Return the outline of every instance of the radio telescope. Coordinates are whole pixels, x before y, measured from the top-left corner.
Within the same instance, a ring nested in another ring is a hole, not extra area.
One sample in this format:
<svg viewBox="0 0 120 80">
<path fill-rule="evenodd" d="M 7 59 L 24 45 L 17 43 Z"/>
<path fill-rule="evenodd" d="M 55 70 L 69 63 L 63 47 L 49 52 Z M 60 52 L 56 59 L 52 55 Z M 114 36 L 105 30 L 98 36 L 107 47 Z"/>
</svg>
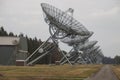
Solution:
<svg viewBox="0 0 120 80">
<path fill-rule="evenodd" d="M 70 58 L 69 59 L 71 59 L 74 58 L 76 56 L 76 58 L 82 56 L 80 55 L 81 54 L 81 51 L 79 50 L 79 46 L 83 47 L 85 43 L 86 44 L 86 41 L 88 40 L 88 38 L 90 38 L 93 35 L 93 32 L 92 31 L 89 32 L 89 35 L 81 36 L 81 35 L 70 35 L 70 36 L 65 37 L 65 38 L 61 39 L 62 42 L 68 44 L 69 46 L 73 46 L 73 47 L 67 55 L 69 55 Z M 62 64 L 66 62 L 66 60 L 65 61 L 63 61 L 65 59 L 63 58 L 60 60 L 62 62 Z M 76 53 L 78 53 L 77 55 Z M 81 58 L 82 58 L 82 57 Z M 63 61 L 63 62 L 62 61 Z"/>
<path fill-rule="evenodd" d="M 89 55 L 86 51 L 94 46 L 97 42 L 98 41 L 90 41 L 86 42 L 84 44 L 82 43 L 83 44 L 79 43 L 76 45 L 75 43 L 75 47 L 73 44 L 73 48 L 68 54 L 71 56 L 68 56 L 68 58 L 71 62 L 71 59 L 75 64 L 77 62 L 85 64 L 87 62 L 93 63 L 92 62 L 90 57 L 88 57 Z M 68 61 L 64 60 L 64 58 L 62 59 L 61 60 L 62 63 L 61 64 L 67 63 L 66 62 Z"/>
<path fill-rule="evenodd" d="M 91 55 L 86 52 L 87 50 L 92 48 L 97 42 L 98 41 L 89 41 L 87 42 L 83 45 L 82 45 L 78 48 L 83 51 L 84 54 L 82 54 L 83 58 L 86 62 L 88 64 L 89 63 L 93 63 L 91 59 L 93 57 L 88 57 Z"/>
<path fill-rule="evenodd" d="M 90 60 L 90 63 L 96 63 L 96 61 L 94 59 L 95 56 L 92 54 L 101 46 L 94 46 L 90 48 L 84 51 L 84 52 Z"/>
<path fill-rule="evenodd" d="M 101 49 L 98 48 L 101 46 L 94 46 L 89 49 L 85 50 L 85 52 L 84 52 L 91 61 L 91 63 L 99 64 L 102 63 L 102 60 L 104 56 L 102 53 Z"/>
<path fill-rule="evenodd" d="M 79 57 L 80 58 L 84 61 L 83 62 L 85 61 L 82 59 L 83 57 L 82 58 L 83 52 L 82 50 L 85 48 L 85 49 L 88 48 L 97 43 L 97 41 L 90 41 L 89 43 L 88 38 L 90 38 L 93 34 L 92 30 L 91 32 L 90 30 L 89 35 L 82 36 L 80 35 L 71 35 L 66 37 L 60 40 L 63 41 L 61 42 L 68 44 L 69 46 L 73 46 L 73 47 L 70 51 L 70 52 L 66 54 L 70 56 L 68 56 L 69 58 L 67 59 L 71 60 L 71 58 L 74 62 L 75 64 L 76 59 L 77 61 Z M 65 59 L 64 61 L 64 57 L 60 60 L 62 65 L 63 64 L 67 61 Z M 75 60 L 75 61 L 72 59 L 73 57 Z"/>
<path fill-rule="evenodd" d="M 58 39 L 62 39 L 68 36 L 76 35 L 87 36 L 91 33 L 79 22 L 72 17 L 72 15 L 74 11 L 72 8 L 70 8 L 66 11 L 64 12 L 57 8 L 56 8 L 53 6 L 46 3 L 41 3 L 41 6 L 44 13 L 44 15 L 45 19 L 44 17 L 45 22 L 49 25 L 49 32 L 51 36 L 41 45 L 28 57 L 25 61 L 27 65 L 30 65 L 34 63 L 40 59 L 41 58 L 50 53 L 50 51 L 57 47 L 58 47 L 59 51 L 61 51 L 61 52 L 67 61 L 71 64 L 71 63 L 68 59 L 66 55 L 62 52 L 58 46 Z M 38 54 L 38 53 L 42 54 L 33 60 L 31 61 L 29 61 L 31 57 L 32 57 L 36 54 Z M 51 48 L 51 44 L 47 44 L 51 39 L 54 45 Z"/>
<path fill-rule="evenodd" d="M 86 43 L 82 45 L 78 45 L 80 51 L 81 50 L 85 50 L 90 48 L 94 46 L 97 42 L 98 41 L 90 41 L 86 42 Z"/>
<path fill-rule="evenodd" d="M 73 49 L 69 52 L 71 57 L 71 55 L 74 55 L 74 51 L 76 54 L 76 51 L 74 50 L 76 50 L 74 46 L 76 46 L 77 43 L 79 43 L 79 46 L 81 42 L 83 44 L 83 41 L 85 44 L 85 42 L 88 38 L 92 36 L 93 32 L 87 30 L 84 26 L 85 25 L 83 25 L 75 19 L 74 19 L 72 15 L 73 15 L 74 10 L 71 8 L 70 8 L 66 11 L 62 11 L 59 9 L 53 6 L 46 3 L 41 3 L 41 6 L 44 14 L 44 18 L 45 22 L 49 25 L 49 29 L 50 37 L 41 45 L 25 60 L 26 64 L 29 65 L 33 64 L 40 59 L 50 53 L 50 51 L 55 50 L 53 49 L 58 48 L 61 53 L 63 56 L 63 57 L 60 62 L 63 64 L 64 62 L 68 62 L 68 63 L 72 65 L 72 63 L 71 63 L 69 58 L 71 58 L 67 56 L 69 56 L 69 54 L 67 55 L 61 51 L 61 50 L 58 45 L 58 40 L 60 40 L 64 43 L 67 43 L 68 45 L 72 45 L 74 49 Z M 31 58 L 36 54 L 40 55 L 36 58 L 30 61 L 30 57 Z M 79 50 L 77 50 L 79 54 L 76 55 L 80 58 L 81 57 L 83 56 L 80 56 L 83 52 Z M 65 61 L 63 62 L 61 62 L 63 59 Z M 83 45 L 85 46 L 86 46 L 88 45 Z M 77 47 L 78 49 L 80 48 L 78 47 Z M 50 42 L 49 44 L 47 43 Z M 50 41 L 51 39 L 51 43 Z"/>
<path fill-rule="evenodd" d="M 68 45 L 73 46 L 75 44 L 77 44 L 83 42 L 93 35 L 93 32 L 90 32 L 90 34 L 86 36 L 74 35 L 70 36 L 72 35 L 66 37 L 60 40 L 63 41 L 61 42 L 68 44 Z"/>
</svg>

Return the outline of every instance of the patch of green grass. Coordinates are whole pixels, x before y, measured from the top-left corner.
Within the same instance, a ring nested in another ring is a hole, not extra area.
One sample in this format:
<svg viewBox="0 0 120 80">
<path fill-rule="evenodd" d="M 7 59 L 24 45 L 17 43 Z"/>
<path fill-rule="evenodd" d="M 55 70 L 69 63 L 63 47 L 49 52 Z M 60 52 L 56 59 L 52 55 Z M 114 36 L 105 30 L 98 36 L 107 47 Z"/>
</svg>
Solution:
<svg viewBox="0 0 120 80">
<path fill-rule="evenodd" d="M 72 65 L 74 66 L 66 65 L 58 65 L 60 66 L 56 65 L 52 66 L 46 65 L 38 65 L 34 66 L 0 66 L 0 80 L 82 80 L 87 77 L 93 74 L 94 73 L 95 73 L 103 66 L 101 65 Z"/>
</svg>

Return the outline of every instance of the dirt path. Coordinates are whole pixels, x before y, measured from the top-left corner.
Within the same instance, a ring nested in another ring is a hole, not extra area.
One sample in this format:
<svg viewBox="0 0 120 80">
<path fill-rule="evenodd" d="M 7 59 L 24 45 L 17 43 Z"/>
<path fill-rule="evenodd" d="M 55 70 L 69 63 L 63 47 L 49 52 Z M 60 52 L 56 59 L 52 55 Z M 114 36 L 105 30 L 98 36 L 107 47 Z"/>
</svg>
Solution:
<svg viewBox="0 0 120 80">
<path fill-rule="evenodd" d="M 101 70 L 96 74 L 87 79 L 84 80 L 119 80 L 113 72 L 110 66 L 108 65 L 104 65 L 106 66 L 103 66 Z"/>
</svg>

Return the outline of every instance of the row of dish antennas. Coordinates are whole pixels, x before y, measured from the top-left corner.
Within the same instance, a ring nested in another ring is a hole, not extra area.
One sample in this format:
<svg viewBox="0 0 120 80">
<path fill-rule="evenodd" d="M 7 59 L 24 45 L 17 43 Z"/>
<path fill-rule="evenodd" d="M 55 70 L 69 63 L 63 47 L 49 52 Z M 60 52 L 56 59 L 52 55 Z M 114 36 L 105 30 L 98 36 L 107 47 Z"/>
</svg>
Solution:
<svg viewBox="0 0 120 80">
<path fill-rule="evenodd" d="M 41 6 L 44 13 L 45 18 L 44 18 L 46 23 L 49 25 L 49 32 L 51 36 L 41 45 L 25 60 L 28 66 L 29 65 L 33 64 L 37 61 L 43 57 L 48 54 L 57 47 L 63 56 L 59 62 L 62 64 L 68 63 L 72 65 L 73 64 L 78 63 L 82 64 L 86 64 L 101 63 L 103 56 L 102 52 L 99 48 L 99 46 L 93 46 L 98 42 L 96 41 L 91 41 L 87 40 L 93 35 L 93 33 L 92 31 L 88 31 L 82 24 L 73 18 L 73 14 L 74 10 L 71 8 L 64 12 L 59 9 L 54 7 L 54 6 L 44 3 L 42 3 Z M 58 40 L 73 47 L 70 51 L 66 54 L 60 50 L 59 46 L 58 45 Z M 38 56 L 38 57 L 30 61 L 30 57 L 31 59 L 36 53 Z M 53 42 L 50 42 L 51 40 Z M 48 44 L 49 41 L 50 43 Z M 43 54 L 40 54 L 41 53 Z"/>
</svg>

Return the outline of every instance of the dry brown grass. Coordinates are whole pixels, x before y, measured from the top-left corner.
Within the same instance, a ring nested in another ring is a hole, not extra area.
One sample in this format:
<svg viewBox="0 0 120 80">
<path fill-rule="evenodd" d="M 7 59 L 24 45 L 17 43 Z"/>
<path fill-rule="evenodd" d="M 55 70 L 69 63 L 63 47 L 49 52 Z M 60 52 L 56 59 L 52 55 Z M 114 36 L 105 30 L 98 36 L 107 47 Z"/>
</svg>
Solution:
<svg viewBox="0 0 120 80">
<path fill-rule="evenodd" d="M 114 65 L 112 68 L 115 73 L 119 79 L 120 80 L 120 65 Z"/>
<path fill-rule="evenodd" d="M 0 66 L 0 80 L 81 80 L 93 74 L 94 73 L 95 73 L 103 66 L 101 65 L 76 65 L 72 66 L 68 65 L 59 65 L 61 66 L 55 65 L 51 66 L 47 65 L 39 65 L 35 66 L 22 66 L 24 67 L 16 66 Z"/>
</svg>

